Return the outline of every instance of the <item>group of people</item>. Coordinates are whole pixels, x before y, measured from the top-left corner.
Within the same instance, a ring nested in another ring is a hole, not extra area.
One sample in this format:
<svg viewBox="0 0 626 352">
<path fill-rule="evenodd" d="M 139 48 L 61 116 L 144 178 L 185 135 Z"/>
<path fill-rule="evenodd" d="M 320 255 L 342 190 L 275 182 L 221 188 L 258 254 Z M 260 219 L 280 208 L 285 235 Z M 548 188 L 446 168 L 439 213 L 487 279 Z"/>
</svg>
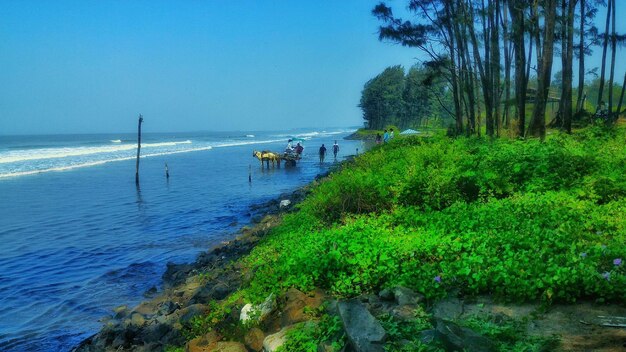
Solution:
<svg viewBox="0 0 626 352">
<path fill-rule="evenodd" d="M 383 136 L 381 137 L 380 133 L 377 133 L 375 141 L 377 145 L 378 144 L 385 143 L 394 138 L 394 132 L 393 128 L 390 128 L 390 130 L 385 129 L 384 132 Z"/>
<path fill-rule="evenodd" d="M 293 145 L 293 140 L 289 138 L 287 146 L 285 149 L 285 153 L 295 153 L 299 156 L 303 153 L 304 148 L 299 141 L 295 147 Z M 319 153 L 320 163 L 323 163 L 326 155 L 327 149 L 323 143 L 319 149 Z M 336 139 L 332 148 L 333 153 L 335 160 L 339 151 L 339 146 Z"/>
<path fill-rule="evenodd" d="M 323 163 L 324 161 L 327 150 L 327 149 L 323 143 L 319 150 L 319 155 L 320 163 Z M 336 140 L 335 141 L 333 146 L 332 147 L 335 160 L 339 151 L 339 146 Z"/>
<path fill-rule="evenodd" d="M 294 153 L 294 152 L 299 156 L 301 155 L 304 149 L 304 148 L 299 141 L 295 147 L 293 145 L 293 140 L 289 138 L 287 146 L 285 150 L 285 153 Z"/>
</svg>

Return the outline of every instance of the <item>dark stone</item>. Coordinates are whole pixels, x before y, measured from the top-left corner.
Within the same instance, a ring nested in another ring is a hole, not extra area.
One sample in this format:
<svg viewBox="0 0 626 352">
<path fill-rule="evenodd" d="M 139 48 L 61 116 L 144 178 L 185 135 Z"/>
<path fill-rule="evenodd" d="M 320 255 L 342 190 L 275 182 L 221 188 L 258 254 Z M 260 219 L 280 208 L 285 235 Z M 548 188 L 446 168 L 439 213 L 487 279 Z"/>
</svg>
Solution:
<svg viewBox="0 0 626 352">
<path fill-rule="evenodd" d="M 180 319 L 179 319 L 182 324 L 189 322 L 190 320 L 196 316 L 203 314 L 205 314 L 207 310 L 207 306 L 200 304 L 193 304 L 181 310 L 180 315 Z"/>
<path fill-rule="evenodd" d="M 380 352 L 384 351 L 384 343 L 386 336 L 386 332 L 378 321 L 372 316 L 363 303 L 356 299 L 339 302 L 338 306 L 339 314 L 341 319 L 347 336 L 352 346 L 356 352 Z"/>
<path fill-rule="evenodd" d="M 393 289 L 393 293 L 395 300 L 398 305 L 412 305 L 417 304 L 424 300 L 424 295 L 418 294 L 412 290 L 408 288 L 399 286 Z"/>
<path fill-rule="evenodd" d="M 159 315 L 168 315 L 180 308 L 180 304 L 170 301 L 165 301 L 159 305 L 158 310 Z"/>
<path fill-rule="evenodd" d="M 440 319 L 436 319 L 436 330 L 439 338 L 447 351 L 463 351 L 486 352 L 497 351 L 496 345 L 489 339 L 479 334 L 468 328 L 462 327 L 453 322 Z"/>
<path fill-rule="evenodd" d="M 149 298 L 155 296 L 157 292 L 157 290 L 156 286 L 152 286 L 152 287 L 145 291 L 143 295 L 145 296 L 143 297 Z"/>
<path fill-rule="evenodd" d="M 167 268 L 162 278 L 165 286 L 170 287 L 176 286 L 184 283 L 189 274 L 194 268 L 194 266 L 190 264 L 181 264 L 167 263 Z"/>
<path fill-rule="evenodd" d="M 169 333 L 172 327 L 165 324 L 158 323 L 156 324 L 152 324 L 145 328 L 142 332 L 142 340 L 147 343 L 157 342 L 161 340 L 165 335 Z"/>
<path fill-rule="evenodd" d="M 393 301 L 395 298 L 393 291 L 390 289 L 384 289 L 380 291 L 378 296 L 379 296 L 380 299 L 386 301 Z"/>
<path fill-rule="evenodd" d="M 197 291 L 192 298 L 190 302 L 199 303 L 205 303 L 211 300 L 221 300 L 227 297 L 233 290 L 233 289 L 222 283 L 215 284 L 209 283 Z"/>
</svg>

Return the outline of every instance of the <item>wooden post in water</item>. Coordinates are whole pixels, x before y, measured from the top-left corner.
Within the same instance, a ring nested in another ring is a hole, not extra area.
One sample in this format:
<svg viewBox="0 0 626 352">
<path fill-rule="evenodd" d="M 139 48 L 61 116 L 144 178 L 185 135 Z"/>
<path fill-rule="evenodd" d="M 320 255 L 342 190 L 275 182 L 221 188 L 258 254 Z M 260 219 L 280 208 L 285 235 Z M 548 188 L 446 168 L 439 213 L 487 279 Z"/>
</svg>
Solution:
<svg viewBox="0 0 626 352">
<path fill-rule="evenodd" d="M 141 138 L 141 127 L 143 120 L 143 118 L 141 114 L 139 115 L 138 126 L 138 146 L 137 150 L 136 167 L 136 178 L 135 176 L 136 185 L 139 185 L 139 166 L 140 158 Z"/>
<path fill-rule="evenodd" d="M 249 166 L 249 171 L 248 180 L 250 184 L 252 182 L 251 175 L 251 163 Z"/>
<path fill-rule="evenodd" d="M 165 163 L 165 174 L 167 179 L 169 179 L 169 169 L 167 163 Z"/>
</svg>

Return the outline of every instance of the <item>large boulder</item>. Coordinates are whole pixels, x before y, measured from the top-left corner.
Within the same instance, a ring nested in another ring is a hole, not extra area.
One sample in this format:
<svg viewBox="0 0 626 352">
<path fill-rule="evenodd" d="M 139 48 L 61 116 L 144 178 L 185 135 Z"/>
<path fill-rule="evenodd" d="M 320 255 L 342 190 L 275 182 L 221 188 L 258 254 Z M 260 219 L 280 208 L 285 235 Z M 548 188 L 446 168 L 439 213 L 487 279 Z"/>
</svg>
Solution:
<svg viewBox="0 0 626 352">
<path fill-rule="evenodd" d="M 191 340 L 186 344 L 185 349 L 186 352 L 207 352 L 212 351 L 216 348 L 217 344 L 221 338 L 221 337 L 216 331 L 212 331 L 202 336 L 198 337 Z"/>
<path fill-rule="evenodd" d="M 286 342 L 286 334 L 296 326 L 289 326 L 282 329 L 277 333 L 266 336 L 263 342 L 263 352 L 274 352 Z"/>
<path fill-rule="evenodd" d="M 339 302 L 338 306 L 339 314 L 341 319 L 347 336 L 352 346 L 356 352 L 383 352 L 386 333 L 381 325 L 371 314 L 367 309 L 365 305 L 358 300 L 353 299 L 351 300 Z"/>
<path fill-rule="evenodd" d="M 265 337 L 263 331 L 258 328 L 252 328 L 246 334 L 244 338 L 245 344 L 249 349 L 258 352 L 263 349 L 263 344 Z"/>
<path fill-rule="evenodd" d="M 312 310 L 318 309 L 323 304 L 325 297 L 324 292 L 320 290 L 313 291 L 309 294 L 306 294 L 294 288 L 290 288 L 285 295 L 285 301 L 284 308 L 282 309 L 280 318 L 282 327 L 291 325 L 309 320 L 311 319 L 305 312 L 305 308 L 308 308 Z"/>
<path fill-rule="evenodd" d="M 398 305 L 414 305 L 419 303 L 424 300 L 424 296 L 415 292 L 411 289 L 404 287 L 400 286 L 393 289 L 393 292 L 395 300 Z"/>
<path fill-rule="evenodd" d="M 462 327 L 453 322 L 441 319 L 435 319 L 435 328 L 437 332 L 437 336 L 442 343 L 447 351 L 461 351 L 488 352 L 497 351 L 496 345 L 489 339 L 479 334 L 468 328 Z"/>
<path fill-rule="evenodd" d="M 240 313 L 240 322 L 246 323 L 254 319 L 257 321 L 262 321 L 274 310 L 276 306 L 276 301 L 275 296 L 273 293 L 268 296 L 264 302 L 259 305 L 246 304 L 242 309 Z"/>
<path fill-rule="evenodd" d="M 210 351 L 214 352 L 247 352 L 247 350 L 243 344 L 239 342 L 234 342 L 230 341 L 228 342 L 218 342 L 216 346 L 213 350 Z"/>
</svg>

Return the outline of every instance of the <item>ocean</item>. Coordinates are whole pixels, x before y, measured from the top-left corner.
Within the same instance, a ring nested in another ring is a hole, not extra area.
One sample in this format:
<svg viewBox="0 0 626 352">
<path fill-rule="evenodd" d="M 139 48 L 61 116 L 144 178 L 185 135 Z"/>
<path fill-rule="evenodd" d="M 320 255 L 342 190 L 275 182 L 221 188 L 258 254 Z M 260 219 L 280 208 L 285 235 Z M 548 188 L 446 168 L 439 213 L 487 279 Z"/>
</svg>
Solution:
<svg viewBox="0 0 626 352">
<path fill-rule="evenodd" d="M 201 252 L 232 238 L 238 229 L 250 223 L 250 207 L 277 197 L 312 181 L 316 175 L 324 172 L 335 162 L 331 152 L 323 165 L 318 161 L 318 149 L 323 142 L 330 152 L 334 140 L 338 140 L 340 147 L 338 161 L 364 147 L 360 142 L 341 139 L 355 129 L 329 129 L 262 132 L 144 133 L 142 139 L 139 188 L 135 183 L 136 134 L 51 135 L 47 136 L 0 136 L 0 351 L 67 351 L 99 330 L 102 324 L 99 320 L 120 305 L 134 306 L 144 299 L 144 293 L 155 285 L 158 289 L 167 262 L 191 262 Z M 296 167 L 261 169 L 259 161 L 252 157 L 253 150 L 283 150 L 290 136 L 305 139 L 304 157 Z M 167 162 L 170 178 L 164 177 Z M 250 169 L 252 182 L 247 181 Z"/>
</svg>

